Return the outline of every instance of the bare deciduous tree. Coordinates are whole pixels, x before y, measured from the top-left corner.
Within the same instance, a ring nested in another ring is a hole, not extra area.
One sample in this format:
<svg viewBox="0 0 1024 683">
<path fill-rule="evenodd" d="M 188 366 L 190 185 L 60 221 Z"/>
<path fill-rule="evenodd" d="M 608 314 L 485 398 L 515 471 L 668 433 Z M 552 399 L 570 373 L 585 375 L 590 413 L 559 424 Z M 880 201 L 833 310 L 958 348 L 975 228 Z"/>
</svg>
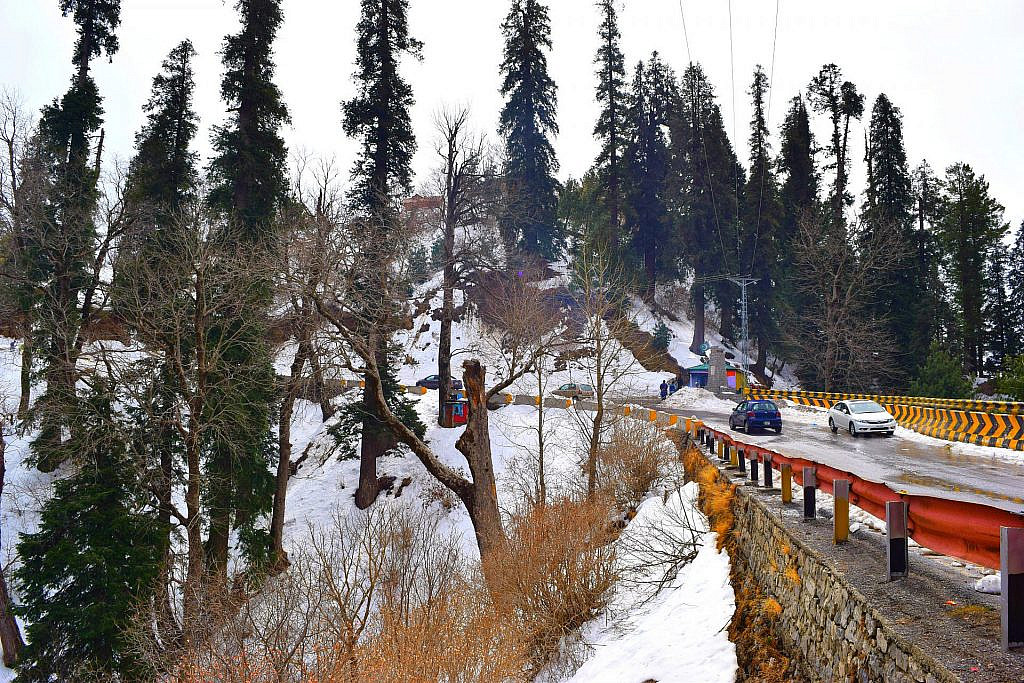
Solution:
<svg viewBox="0 0 1024 683">
<path fill-rule="evenodd" d="M 795 248 L 795 278 L 797 285 L 809 303 L 801 317 L 793 321 L 791 337 L 800 357 L 801 376 L 824 391 L 868 389 L 882 381 L 895 370 L 893 341 L 886 331 L 884 320 L 874 317 L 868 305 L 877 289 L 880 274 L 898 265 L 907 247 L 898 242 L 895 231 L 876 230 L 864 235 L 858 251 L 842 231 L 824 231 L 812 221 L 804 220 L 799 224 Z"/>
</svg>

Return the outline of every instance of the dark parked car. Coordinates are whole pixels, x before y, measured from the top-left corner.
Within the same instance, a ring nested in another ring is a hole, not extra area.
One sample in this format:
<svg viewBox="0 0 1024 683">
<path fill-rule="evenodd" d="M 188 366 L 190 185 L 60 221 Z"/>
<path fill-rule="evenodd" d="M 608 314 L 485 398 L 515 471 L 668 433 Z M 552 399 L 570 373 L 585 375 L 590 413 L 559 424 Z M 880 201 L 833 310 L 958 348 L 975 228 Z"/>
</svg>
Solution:
<svg viewBox="0 0 1024 683">
<path fill-rule="evenodd" d="M 437 374 L 428 376 L 417 381 L 415 385 L 434 390 L 438 390 L 440 379 Z M 453 378 L 451 380 L 451 390 L 463 390 L 463 381 Z"/>
<path fill-rule="evenodd" d="M 735 407 L 729 417 L 730 428 L 734 430 L 740 429 L 749 434 L 751 430 L 759 428 L 766 429 L 771 428 L 781 435 L 782 429 L 782 420 L 780 411 L 774 402 L 766 400 L 749 400 L 742 402 Z"/>
</svg>

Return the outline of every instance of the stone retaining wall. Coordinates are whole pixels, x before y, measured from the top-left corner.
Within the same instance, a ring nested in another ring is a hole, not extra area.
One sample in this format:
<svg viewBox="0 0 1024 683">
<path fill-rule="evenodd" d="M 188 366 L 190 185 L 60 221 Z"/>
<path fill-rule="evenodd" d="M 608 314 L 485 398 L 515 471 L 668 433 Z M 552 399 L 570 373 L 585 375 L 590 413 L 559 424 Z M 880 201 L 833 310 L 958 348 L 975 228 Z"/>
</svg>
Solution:
<svg viewBox="0 0 1024 683">
<path fill-rule="evenodd" d="M 753 576 L 769 596 L 783 607 L 778 622 L 778 635 L 787 650 L 800 661 L 803 673 L 810 681 L 869 681 L 933 683 L 951 683 L 959 680 L 936 660 L 890 629 L 862 594 L 831 569 L 819 554 L 792 536 L 780 520 L 760 501 L 739 486 L 734 503 L 736 546 L 733 559 L 742 574 Z"/>
</svg>

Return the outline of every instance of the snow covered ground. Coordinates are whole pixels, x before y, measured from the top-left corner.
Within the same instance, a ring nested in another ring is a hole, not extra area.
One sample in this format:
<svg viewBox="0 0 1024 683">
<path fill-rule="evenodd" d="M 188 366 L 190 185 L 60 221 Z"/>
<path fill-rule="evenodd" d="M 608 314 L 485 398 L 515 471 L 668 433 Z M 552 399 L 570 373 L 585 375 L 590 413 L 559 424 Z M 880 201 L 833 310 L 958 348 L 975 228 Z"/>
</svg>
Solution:
<svg viewBox="0 0 1024 683">
<path fill-rule="evenodd" d="M 732 681 L 736 666 L 735 653 L 724 629 L 734 610 L 728 556 L 715 549 L 714 535 L 708 532 L 700 538 L 701 549 L 693 563 L 680 572 L 671 585 L 633 612 L 638 595 L 628 590 L 616 595 L 607 614 L 587 625 L 583 638 L 593 656 L 570 681 L 647 680 Z M 294 550 L 308 542 L 311 528 L 330 528 L 336 515 L 357 515 L 352 498 L 358 482 L 358 460 L 339 460 L 317 404 L 298 400 L 292 422 L 293 458 L 308 452 L 308 457 L 290 483 L 285 525 L 286 548 Z M 54 475 L 43 475 L 25 463 L 31 435 L 19 435 L 6 426 L 6 484 L 0 511 L 3 539 L 2 556 L 9 573 L 16 564 L 15 547 L 19 534 L 36 530 L 39 509 L 51 493 Z M 467 557 L 476 558 L 477 548 L 465 508 L 437 484 L 413 455 L 384 458 L 379 463 L 379 474 L 395 476 L 396 484 L 377 504 L 424 508 L 441 519 L 441 529 L 457 532 Z M 522 487 L 521 471 L 535 449 L 537 410 L 534 406 L 508 406 L 492 413 L 491 436 L 500 507 L 513 509 Z M 579 425 L 566 410 L 546 409 L 546 466 L 550 492 L 580 490 L 582 441 Z M 439 324 L 427 311 L 410 330 L 395 336 L 406 357 L 399 370 L 399 381 L 409 384 L 435 371 Z M 415 398 L 418 413 L 428 428 L 427 441 L 445 463 L 466 470 L 466 462 L 454 445 L 464 428 L 442 429 L 436 425 L 437 392 Z M 496 367 L 477 321 L 470 316 L 453 329 L 454 369 L 458 374 L 462 359 L 479 356 L 490 368 Z M 695 509 L 694 490 L 686 489 L 667 498 L 653 497 L 644 503 L 630 528 L 640 529 L 670 511 L 684 509 L 695 518 L 703 519 Z M 20 354 L 0 350 L 0 395 L 3 413 L 13 413 L 17 406 Z M 626 351 L 621 362 L 629 368 L 628 378 L 618 390 L 624 396 L 654 395 L 664 375 L 645 371 Z M 550 374 L 545 391 L 570 381 L 587 381 L 582 368 L 571 365 L 565 370 Z M 278 372 L 287 373 L 294 347 L 285 344 L 274 364 Z M 517 393 L 538 394 L 535 379 L 525 376 L 509 389 Z M 0 667 L 0 683 L 13 680 L 13 672 Z M 436 277 L 419 289 L 427 292 L 439 284 Z M 0 349 L 8 348 L 11 340 L 0 339 Z M 430 307 L 439 306 L 439 295 Z"/>
</svg>

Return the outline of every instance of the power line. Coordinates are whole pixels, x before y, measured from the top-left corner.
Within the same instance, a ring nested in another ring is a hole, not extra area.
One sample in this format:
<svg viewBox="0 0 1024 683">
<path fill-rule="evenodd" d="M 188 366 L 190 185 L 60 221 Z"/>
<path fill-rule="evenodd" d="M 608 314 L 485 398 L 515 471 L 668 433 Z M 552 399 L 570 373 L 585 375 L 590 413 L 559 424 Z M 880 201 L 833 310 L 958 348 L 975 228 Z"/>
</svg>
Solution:
<svg viewBox="0 0 1024 683">
<path fill-rule="evenodd" d="M 734 40 L 732 6 L 732 0 L 728 0 L 729 37 L 730 61 L 731 100 L 732 112 L 732 130 L 734 143 L 738 151 L 739 141 L 737 135 L 737 124 L 734 56 Z M 734 200 L 735 206 L 734 221 L 736 228 L 736 259 L 741 260 L 740 256 L 742 252 L 741 243 L 742 236 L 739 227 L 740 214 L 739 203 L 739 180 L 738 175 L 739 165 L 738 158 L 733 168 L 734 180 Z"/>
</svg>

